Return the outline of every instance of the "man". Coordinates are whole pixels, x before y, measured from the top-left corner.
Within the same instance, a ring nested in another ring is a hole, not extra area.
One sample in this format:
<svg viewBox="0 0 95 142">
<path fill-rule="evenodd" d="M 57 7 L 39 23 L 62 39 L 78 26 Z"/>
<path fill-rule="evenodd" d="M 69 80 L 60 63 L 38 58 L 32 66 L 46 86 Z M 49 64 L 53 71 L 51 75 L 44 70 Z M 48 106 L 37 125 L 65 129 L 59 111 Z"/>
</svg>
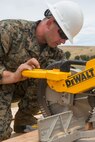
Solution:
<svg viewBox="0 0 95 142">
<path fill-rule="evenodd" d="M 64 44 L 68 38 L 72 43 L 72 41 L 74 36 L 81 30 L 83 23 L 83 16 L 80 7 L 75 3 L 71 1 L 62 1 L 60 2 L 59 2 L 54 5 L 49 5 L 49 10 L 46 10 L 45 14 L 45 18 L 41 21 L 34 22 L 22 20 L 6 20 L 0 21 L 0 141 L 9 138 L 11 134 L 11 130 L 10 125 L 12 117 L 11 112 L 11 103 L 13 99 L 21 98 L 20 99 L 20 101 L 18 105 L 19 109 L 15 117 L 14 128 L 15 132 L 27 132 L 28 126 L 31 126 L 31 130 L 33 129 L 32 125 L 36 124 L 37 120 L 36 119 L 33 115 L 35 115 L 39 109 L 37 101 L 36 93 L 37 89 L 37 79 L 32 79 L 24 78 L 21 73 L 23 70 L 28 69 L 30 70 L 34 68 L 44 68 L 52 62 L 64 59 L 64 55 L 63 51 L 57 48 L 57 44 L 58 45 L 62 43 Z"/>
</svg>

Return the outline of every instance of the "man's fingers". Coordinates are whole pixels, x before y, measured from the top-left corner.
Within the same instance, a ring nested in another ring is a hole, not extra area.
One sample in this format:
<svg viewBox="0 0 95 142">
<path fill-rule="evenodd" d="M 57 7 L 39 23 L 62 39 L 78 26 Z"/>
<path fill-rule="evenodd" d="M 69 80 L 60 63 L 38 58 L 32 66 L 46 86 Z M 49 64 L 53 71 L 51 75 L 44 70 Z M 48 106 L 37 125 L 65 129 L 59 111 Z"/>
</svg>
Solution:
<svg viewBox="0 0 95 142">
<path fill-rule="evenodd" d="M 40 68 L 40 65 L 38 61 L 34 58 L 33 58 L 29 60 L 28 59 L 27 64 L 31 66 L 35 66 L 36 68 Z"/>
<path fill-rule="evenodd" d="M 27 64 L 23 64 L 19 66 L 18 71 L 21 72 L 24 70 L 32 70 L 33 68 L 33 67 Z"/>
</svg>

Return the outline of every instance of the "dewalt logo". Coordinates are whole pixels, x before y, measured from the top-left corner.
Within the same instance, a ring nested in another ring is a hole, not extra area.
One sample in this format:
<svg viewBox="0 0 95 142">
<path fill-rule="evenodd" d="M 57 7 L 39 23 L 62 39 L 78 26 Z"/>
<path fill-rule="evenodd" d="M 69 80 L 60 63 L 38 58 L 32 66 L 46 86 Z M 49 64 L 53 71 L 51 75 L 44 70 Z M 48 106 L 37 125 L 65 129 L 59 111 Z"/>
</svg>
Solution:
<svg viewBox="0 0 95 142">
<path fill-rule="evenodd" d="M 68 88 L 69 87 L 70 87 L 80 83 L 89 79 L 95 76 L 94 71 L 93 67 L 92 69 L 91 67 L 90 69 L 85 71 L 79 74 L 75 75 L 74 75 L 65 81 L 65 82 Z"/>
</svg>

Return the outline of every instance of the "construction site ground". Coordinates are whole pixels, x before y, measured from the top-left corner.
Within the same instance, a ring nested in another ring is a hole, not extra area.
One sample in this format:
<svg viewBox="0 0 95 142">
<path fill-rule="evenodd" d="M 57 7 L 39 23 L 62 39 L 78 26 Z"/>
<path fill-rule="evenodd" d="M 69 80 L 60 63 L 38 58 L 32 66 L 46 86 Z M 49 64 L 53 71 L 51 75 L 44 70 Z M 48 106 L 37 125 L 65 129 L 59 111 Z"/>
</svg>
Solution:
<svg viewBox="0 0 95 142">
<path fill-rule="evenodd" d="M 27 133 L 22 134 L 18 133 L 18 134 L 13 131 L 10 139 L 5 140 L 2 142 L 39 142 L 38 131 L 39 130 L 37 130 Z M 13 103 L 12 106 L 12 110 L 13 120 L 11 124 L 12 129 L 13 128 L 14 122 L 14 117 L 18 109 L 17 104 L 18 103 Z M 39 119 L 40 118 L 43 116 L 40 114 L 35 116 L 35 117 Z"/>
<path fill-rule="evenodd" d="M 38 130 L 36 130 L 28 133 L 20 134 L 21 133 L 18 134 L 13 131 L 10 139 L 5 140 L 2 142 L 40 142 L 39 137 Z M 81 139 L 74 142 L 95 142 L 95 138 L 85 138 Z M 15 115 L 15 114 L 17 111 L 18 110 L 17 103 L 15 104 L 16 103 L 12 104 L 12 111 L 13 119 Z M 34 116 L 39 119 L 43 117 L 42 114 L 40 114 L 38 115 Z M 11 125 L 12 129 L 14 124 L 14 118 L 12 122 Z"/>
</svg>

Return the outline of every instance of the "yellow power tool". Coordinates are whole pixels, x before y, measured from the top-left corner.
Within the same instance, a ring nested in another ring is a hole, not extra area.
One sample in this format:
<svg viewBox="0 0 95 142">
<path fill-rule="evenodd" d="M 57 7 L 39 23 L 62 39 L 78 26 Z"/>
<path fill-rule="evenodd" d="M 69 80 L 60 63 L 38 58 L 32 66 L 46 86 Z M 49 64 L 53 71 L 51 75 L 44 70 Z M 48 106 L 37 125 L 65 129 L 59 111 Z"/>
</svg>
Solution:
<svg viewBox="0 0 95 142">
<path fill-rule="evenodd" d="M 95 59 L 94 59 L 92 60 L 91 60 L 86 63 L 86 67 L 85 70 L 79 72 L 73 75 L 72 75 L 70 71 L 68 72 L 64 72 L 59 70 L 61 69 L 54 69 L 50 70 L 40 69 L 27 70 L 22 72 L 22 75 L 26 77 L 32 78 L 47 79 L 47 84 L 48 82 L 49 87 L 57 92 L 62 92 L 75 93 L 73 94 L 83 92 L 95 86 Z M 63 67 L 64 69 L 64 64 Z"/>
<path fill-rule="evenodd" d="M 92 136 L 93 132 L 94 130 L 95 132 L 95 58 L 91 60 L 86 62 L 87 61 L 76 61 L 78 60 L 71 61 L 73 60 L 67 61 L 59 61 L 52 64 L 45 69 L 40 69 L 26 70 L 22 72 L 22 75 L 29 78 L 35 78 L 39 79 L 39 81 L 37 91 L 37 96 L 39 105 L 43 115 L 46 117 L 51 115 L 58 114 L 63 112 L 68 117 L 64 118 L 63 116 L 63 120 L 69 122 L 69 127 L 71 126 L 74 130 L 75 128 L 80 129 L 84 129 L 89 130 L 85 136 L 88 138 L 80 140 L 80 142 L 82 141 L 89 142 L 87 141 L 93 142 L 95 141 L 95 137 L 90 139 L 88 137 L 88 133 L 90 133 L 90 137 Z M 71 65 L 80 65 L 85 66 L 83 70 L 75 68 L 76 67 Z M 69 111 L 73 112 L 72 122 L 70 124 L 69 114 L 70 112 Z M 53 117 L 49 117 L 50 122 L 47 122 L 47 124 L 52 122 Z M 66 126 L 64 121 L 63 123 L 61 117 L 59 117 L 60 121 Z M 71 133 L 67 133 L 66 138 L 68 138 Z M 71 137 L 71 135 L 69 141 L 72 142 Z M 52 124 L 55 124 L 55 120 L 54 123 Z M 72 139 L 74 136 L 73 134 Z M 68 140 L 69 139 L 65 140 L 68 141 Z M 46 118 L 45 121 L 46 123 Z M 56 122 L 58 125 L 57 121 Z M 42 126 L 41 129 L 42 131 Z M 92 131 L 90 130 L 93 129 Z"/>
<path fill-rule="evenodd" d="M 94 124 L 95 116 L 95 69 L 95 59 L 92 59 L 92 60 L 85 62 L 87 61 L 81 61 L 73 60 L 75 61 L 70 60 L 66 61 L 60 61 L 53 63 L 45 69 L 40 69 L 26 70 L 22 72 L 22 75 L 29 78 L 35 78 L 39 79 L 37 94 L 38 101 L 42 112 L 45 117 L 63 112 L 72 111 L 74 115 L 74 118 L 78 120 L 78 122 L 82 122 L 80 124 L 76 124 L 76 125 L 80 125 L 80 127 L 83 127 L 83 123 L 86 123 L 87 124 L 93 121 Z M 74 64 L 75 65 L 80 65 L 84 66 L 84 69 L 82 70 L 75 68 Z"/>
</svg>

